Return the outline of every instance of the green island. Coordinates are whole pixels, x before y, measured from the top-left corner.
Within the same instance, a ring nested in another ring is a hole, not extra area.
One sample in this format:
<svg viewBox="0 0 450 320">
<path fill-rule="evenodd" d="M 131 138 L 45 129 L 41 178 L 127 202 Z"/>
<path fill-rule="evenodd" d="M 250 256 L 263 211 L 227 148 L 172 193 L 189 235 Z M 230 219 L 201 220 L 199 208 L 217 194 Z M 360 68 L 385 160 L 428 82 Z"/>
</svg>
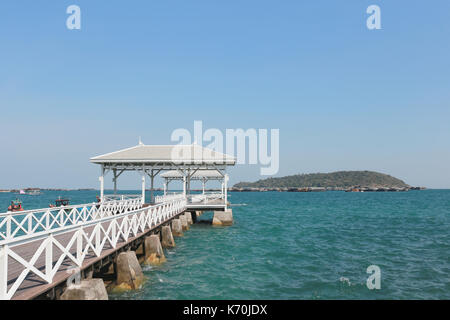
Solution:
<svg viewBox="0 0 450 320">
<path fill-rule="evenodd" d="M 373 191 L 399 191 L 420 190 L 424 187 L 413 187 L 407 184 L 403 181 L 399 179 L 386 174 L 372 171 L 337 171 L 339 172 L 324 173 L 300 174 L 282 177 L 262 179 L 255 182 L 241 182 L 234 185 L 231 189 L 233 191 L 291 191 L 304 192 L 315 191 L 340 190 L 356 192 Z"/>
</svg>

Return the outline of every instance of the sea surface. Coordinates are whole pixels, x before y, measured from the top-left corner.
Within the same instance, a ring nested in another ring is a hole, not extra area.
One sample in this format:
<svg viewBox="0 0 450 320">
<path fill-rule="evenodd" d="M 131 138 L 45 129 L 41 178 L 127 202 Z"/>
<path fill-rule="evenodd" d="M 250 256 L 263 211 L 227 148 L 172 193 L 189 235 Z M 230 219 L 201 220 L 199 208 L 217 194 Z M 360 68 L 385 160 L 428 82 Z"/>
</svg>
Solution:
<svg viewBox="0 0 450 320">
<path fill-rule="evenodd" d="M 230 227 L 213 227 L 208 223 L 212 218 L 212 213 L 205 213 L 200 219 L 204 222 L 193 225 L 182 238 L 175 238 L 176 248 L 164 251 L 168 262 L 158 267 L 143 267 L 147 280 L 142 289 L 124 294 L 110 296 L 111 299 L 450 299 L 450 190 L 424 190 L 426 191 L 357 193 L 334 192 L 296 193 L 265 192 L 259 193 L 230 193 L 230 202 L 239 206 L 233 206 L 234 225 Z M 18 196 L 26 209 L 46 207 L 59 196 L 70 198 L 72 204 L 93 202 L 99 191 L 45 191 L 41 196 Z M 381 289 L 369 290 L 365 283 L 370 275 L 366 271 L 370 265 L 377 265 L 381 271 Z M 0 211 L 4 211 L 16 195 L 8 193 L 0 193 Z"/>
</svg>

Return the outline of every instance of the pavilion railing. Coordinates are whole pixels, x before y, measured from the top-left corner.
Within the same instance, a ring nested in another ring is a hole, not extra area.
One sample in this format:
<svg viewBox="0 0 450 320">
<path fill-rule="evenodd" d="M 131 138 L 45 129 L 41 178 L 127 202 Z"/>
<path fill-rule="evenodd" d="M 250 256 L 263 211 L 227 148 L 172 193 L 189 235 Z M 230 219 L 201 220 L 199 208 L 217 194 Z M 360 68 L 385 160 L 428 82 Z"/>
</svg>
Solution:
<svg viewBox="0 0 450 320">
<path fill-rule="evenodd" d="M 127 200 L 138 199 L 142 199 L 142 195 L 140 194 L 115 194 L 117 195 L 111 194 L 107 194 L 109 195 L 104 195 L 104 201 L 108 201 Z"/>
<path fill-rule="evenodd" d="M 94 253 L 97 257 L 101 256 L 103 250 L 110 248 L 115 248 L 122 242 L 127 242 L 130 237 L 135 237 L 140 233 L 144 232 L 184 211 L 186 207 L 186 199 L 179 198 L 159 204 L 113 214 L 99 214 L 105 206 L 92 205 L 89 210 L 86 206 L 78 212 L 79 219 L 73 219 L 74 208 L 70 209 L 68 214 L 64 209 L 60 209 L 54 217 L 49 210 L 44 210 L 42 219 L 28 216 L 24 219 L 25 227 L 20 221 L 19 224 L 27 231 L 27 221 L 31 219 L 47 230 L 42 232 L 38 232 L 33 235 L 28 230 L 26 235 L 13 237 L 11 231 L 0 243 L 0 300 L 11 299 L 29 275 L 33 274 L 47 283 L 52 283 L 53 279 L 63 264 L 72 263 L 80 268 L 87 255 Z M 9 280 L 9 265 L 12 260 L 21 265 L 23 269 L 18 275 Z M 32 257 L 21 256 L 20 248 L 32 243 L 38 248 L 33 251 Z M 50 229 L 46 221 L 50 220 L 57 224 L 58 219 L 67 220 L 72 219 L 72 223 L 62 223 L 60 227 Z M 13 215 L 6 215 L 7 221 L 2 224 L 9 224 Z M 44 262 L 37 262 L 42 255 Z M 91 219 L 85 219 L 85 215 L 90 215 Z M 113 211 L 103 211 L 109 213 Z"/>
<path fill-rule="evenodd" d="M 168 201 L 179 199 L 183 199 L 186 197 L 182 194 L 184 193 L 173 193 L 171 194 L 161 195 L 155 196 L 155 203 L 162 203 Z"/>
<path fill-rule="evenodd" d="M 196 203 L 200 202 L 207 203 L 211 201 L 216 200 L 224 199 L 224 195 L 223 194 L 219 192 L 215 193 L 216 192 L 210 192 L 212 193 L 198 194 L 192 194 L 188 196 L 188 201 L 191 203 Z"/>
</svg>

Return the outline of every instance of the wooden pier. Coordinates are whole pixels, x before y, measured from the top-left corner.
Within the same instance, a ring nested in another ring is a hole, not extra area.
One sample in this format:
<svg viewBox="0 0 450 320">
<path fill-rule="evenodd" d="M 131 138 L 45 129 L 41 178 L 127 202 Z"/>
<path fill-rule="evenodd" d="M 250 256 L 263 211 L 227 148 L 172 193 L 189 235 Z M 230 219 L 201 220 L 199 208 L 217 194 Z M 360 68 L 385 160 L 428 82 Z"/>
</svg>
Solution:
<svg viewBox="0 0 450 320">
<path fill-rule="evenodd" d="M 226 188 L 228 177 L 223 171 L 225 167 L 235 163 L 235 159 L 195 145 L 180 147 L 189 154 L 173 156 L 174 149 L 181 146 L 146 146 L 142 144 L 135 147 L 91 159 L 93 163 L 101 164 L 100 189 L 100 202 L 81 205 L 6 213 L 0 214 L 0 299 L 57 299 L 71 278 L 77 274 L 82 278 L 90 278 L 95 273 L 114 264 L 117 257 L 122 251 L 137 250 L 143 243 L 145 238 L 165 225 L 170 226 L 171 221 L 189 212 L 198 210 L 227 212 L 227 193 Z M 142 195 L 104 195 L 104 176 L 109 170 L 113 172 L 114 189 L 117 193 L 117 179 L 125 171 L 140 171 L 142 175 Z M 165 187 L 164 195 L 153 197 L 153 181 L 158 172 L 176 169 L 176 178 L 183 180 L 183 192 L 178 194 L 168 194 Z M 190 179 L 195 177 L 206 182 L 207 178 L 223 180 L 221 192 L 208 193 L 194 194 L 190 194 Z M 145 202 L 145 175 L 151 176 L 151 196 L 150 203 Z"/>
</svg>

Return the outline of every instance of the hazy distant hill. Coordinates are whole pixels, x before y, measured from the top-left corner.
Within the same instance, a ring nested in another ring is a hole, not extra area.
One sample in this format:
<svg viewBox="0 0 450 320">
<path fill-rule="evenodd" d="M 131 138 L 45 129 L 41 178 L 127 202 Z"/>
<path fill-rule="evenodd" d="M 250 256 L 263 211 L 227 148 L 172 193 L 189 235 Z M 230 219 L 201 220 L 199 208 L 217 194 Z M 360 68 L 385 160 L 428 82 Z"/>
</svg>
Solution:
<svg viewBox="0 0 450 320">
<path fill-rule="evenodd" d="M 303 174 L 289 176 L 277 178 L 270 178 L 257 181 L 252 183 L 248 182 L 241 182 L 233 186 L 239 188 L 295 188 L 318 187 L 330 187 L 347 188 L 355 186 L 368 187 L 377 187 L 404 188 L 409 186 L 402 181 L 389 175 L 370 171 L 338 171 L 340 172 L 325 173 Z"/>
</svg>

